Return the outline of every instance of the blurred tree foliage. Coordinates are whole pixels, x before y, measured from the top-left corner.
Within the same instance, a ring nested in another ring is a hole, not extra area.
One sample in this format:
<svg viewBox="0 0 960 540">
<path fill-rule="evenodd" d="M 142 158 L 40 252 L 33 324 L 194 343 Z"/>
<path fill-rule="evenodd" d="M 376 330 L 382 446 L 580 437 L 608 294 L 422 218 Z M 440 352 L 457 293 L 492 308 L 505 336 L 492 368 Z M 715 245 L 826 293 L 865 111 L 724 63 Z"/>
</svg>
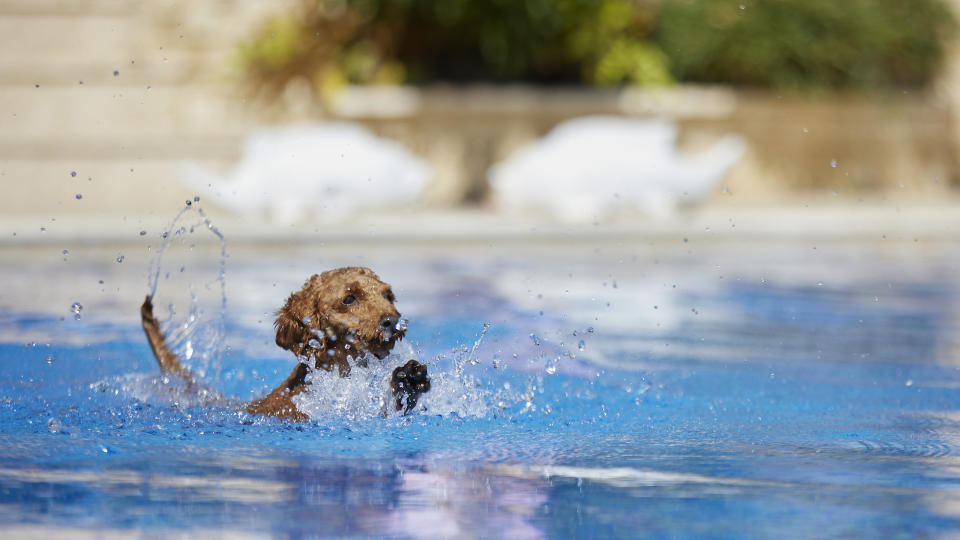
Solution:
<svg viewBox="0 0 960 540">
<path fill-rule="evenodd" d="M 344 84 L 452 82 L 499 82 L 618 84 L 666 84 L 671 82 L 665 54 L 649 38 L 653 30 L 656 0 L 313 0 L 300 2 L 294 10 L 270 18 L 256 38 L 240 46 L 240 60 L 249 81 L 260 89 L 277 92 L 293 78 L 304 77 L 319 91 Z"/>
<path fill-rule="evenodd" d="M 454 82 L 523 82 L 539 84 L 652 85 L 683 81 L 724 83 L 780 88 L 872 88 L 921 84 L 929 80 L 942 58 L 945 40 L 954 33 L 955 21 L 942 0 L 301 0 L 295 7 L 266 21 L 259 35 L 239 47 L 240 59 L 245 75 L 254 88 L 271 93 L 281 92 L 292 79 L 306 79 L 320 94 L 346 84 Z"/>
<path fill-rule="evenodd" d="M 945 41 L 954 34 L 956 23 L 949 8 L 940 0 L 674 0 L 663 2 L 658 18 L 657 40 L 670 57 L 672 72 L 679 80 L 794 89 L 869 89 L 922 85 L 931 78 L 943 57 Z"/>
</svg>

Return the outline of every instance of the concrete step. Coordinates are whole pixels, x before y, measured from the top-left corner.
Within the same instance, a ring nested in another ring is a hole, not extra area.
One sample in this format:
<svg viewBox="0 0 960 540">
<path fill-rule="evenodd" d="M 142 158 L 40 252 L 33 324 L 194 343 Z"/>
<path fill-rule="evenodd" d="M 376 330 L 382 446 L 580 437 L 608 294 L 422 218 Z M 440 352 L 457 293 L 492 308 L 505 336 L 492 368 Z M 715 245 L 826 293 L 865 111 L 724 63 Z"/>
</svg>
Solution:
<svg viewBox="0 0 960 540">
<path fill-rule="evenodd" d="M 48 159 L 35 161 L 0 161 L 0 215 L 8 219 L 35 218 L 45 221 L 51 219 L 63 220 L 70 216 L 110 216 L 114 217 L 146 215 L 162 208 L 168 212 L 181 206 L 186 198 L 191 198 L 195 195 L 176 181 L 180 169 L 177 161 L 140 159 L 118 160 Z"/>
<path fill-rule="evenodd" d="M 7 61 L 11 58 L 22 58 L 38 63 L 61 63 L 66 59 L 93 59 L 118 66 L 129 61 L 129 55 L 137 46 L 138 34 L 134 26 L 135 18 L 128 14 L 112 15 L 87 15 L 80 17 L 65 15 L 8 15 L 0 16 L 0 60 Z"/>
<path fill-rule="evenodd" d="M 725 249 L 726 242 L 756 242 L 761 249 L 766 241 L 773 250 L 787 242 L 807 241 L 813 246 L 852 241 L 881 248 L 892 256 L 954 253 L 960 238 L 960 222 L 955 199 L 945 199 L 934 204 L 920 203 L 895 207 L 888 203 L 865 205 L 827 204 L 799 208 L 795 203 L 760 207 L 706 207 L 697 212 L 654 218 L 646 216 L 607 220 L 598 224 L 566 224 L 535 215 L 506 215 L 483 210 L 392 212 L 359 215 L 333 223 L 309 221 L 290 226 L 279 226 L 256 219 L 242 219 L 199 201 L 211 220 L 226 236 L 231 249 L 246 243 L 262 248 L 290 246 L 331 248 L 344 245 L 351 249 L 371 245 L 396 248 L 430 245 L 447 249 L 471 245 L 487 251 L 496 244 L 501 247 L 518 246 L 525 250 L 556 249 L 557 245 L 616 246 L 652 247 L 686 253 L 690 250 Z M 166 207 L 166 200 L 145 211 L 130 207 L 123 212 L 90 216 L 65 213 L 50 217 L 35 215 L 18 219 L 0 215 L 0 247 L 39 245 L 56 246 L 51 254 L 59 258 L 62 249 L 88 244 L 143 244 L 153 242 L 183 205 L 182 199 Z"/>
<path fill-rule="evenodd" d="M 188 83 L 193 84 L 220 81 L 211 75 L 200 77 L 192 66 L 197 62 L 191 59 L 183 59 L 172 62 L 161 59 L 144 62 L 142 57 L 118 61 L 80 60 L 69 58 L 40 62 L 27 57 L 0 54 L 0 90 L 4 87 L 23 87 L 80 86 L 82 81 L 83 86 L 114 85 L 120 82 L 141 88 Z"/>
<path fill-rule="evenodd" d="M 22 16 L 57 15 L 67 15 L 75 17 L 81 17 L 93 15 L 104 15 L 119 16 L 135 14 L 143 7 L 143 0 L 4 0 L 0 5 L 0 16 L 18 15 Z"/>
<path fill-rule="evenodd" d="M 116 69 L 129 81 L 153 85 L 183 81 L 221 81 L 235 68 L 237 43 L 246 38 L 262 22 L 264 14 L 281 6 L 262 1 L 212 0 L 190 2 L 115 2 L 107 0 L 82 0 L 74 2 L 11 0 L 0 4 L 0 84 L 11 83 L 69 84 L 82 80 L 88 84 L 109 81 Z M 222 24 L 225 18 L 230 18 L 230 24 Z"/>
<path fill-rule="evenodd" d="M 81 138 L 113 139 L 130 137 L 141 139 L 162 136 L 221 136 L 242 133 L 251 124 L 250 111 L 243 108 L 241 99 L 222 86 L 187 85 L 150 87 L 119 84 L 111 85 L 26 86 L 0 86 L 0 138 L 22 141 Z M 0 155 L 10 155 L 1 149 Z"/>
<path fill-rule="evenodd" d="M 210 136 L 168 136 L 107 137 L 56 137 L 28 140 L 12 137 L 0 137 L 0 159 L 9 163 L 20 162 L 42 163 L 50 159 L 69 160 L 117 161 L 132 160 L 185 160 L 209 162 L 231 162 L 239 159 L 242 137 L 238 135 Z"/>
</svg>

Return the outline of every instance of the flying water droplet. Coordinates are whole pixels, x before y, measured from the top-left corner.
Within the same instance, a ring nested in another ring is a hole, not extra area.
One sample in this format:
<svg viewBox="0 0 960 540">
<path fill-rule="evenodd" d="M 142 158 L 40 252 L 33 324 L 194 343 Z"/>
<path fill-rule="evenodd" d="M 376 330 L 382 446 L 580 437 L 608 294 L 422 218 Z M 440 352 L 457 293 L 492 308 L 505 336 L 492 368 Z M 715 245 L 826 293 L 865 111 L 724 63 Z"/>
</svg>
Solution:
<svg viewBox="0 0 960 540">
<path fill-rule="evenodd" d="M 47 355 L 45 358 L 45 362 L 48 364 L 53 364 L 55 361 L 55 357 L 51 354 L 52 355 Z"/>
<path fill-rule="evenodd" d="M 830 166 L 833 168 L 836 168 L 838 164 L 837 160 L 836 159 L 832 159 L 830 162 Z"/>
<path fill-rule="evenodd" d="M 585 347 L 585 342 L 584 340 L 580 340 L 578 344 L 578 350 L 580 351 L 584 351 Z"/>
<path fill-rule="evenodd" d="M 126 257 L 122 254 L 121 254 L 117 256 L 116 261 L 118 264 L 123 262 L 125 258 Z"/>
<path fill-rule="evenodd" d="M 82 304 L 78 302 L 74 302 L 71 306 L 71 312 L 74 313 L 74 319 L 78 321 L 81 317 L 81 312 L 83 308 Z"/>
</svg>

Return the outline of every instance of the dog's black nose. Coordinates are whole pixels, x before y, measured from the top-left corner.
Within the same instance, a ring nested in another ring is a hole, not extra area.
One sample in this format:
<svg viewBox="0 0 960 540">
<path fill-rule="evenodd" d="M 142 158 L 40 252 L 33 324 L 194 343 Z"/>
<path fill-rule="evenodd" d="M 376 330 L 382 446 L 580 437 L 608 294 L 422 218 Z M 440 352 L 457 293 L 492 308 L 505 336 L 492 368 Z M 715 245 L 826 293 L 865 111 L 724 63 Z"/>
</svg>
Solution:
<svg viewBox="0 0 960 540">
<path fill-rule="evenodd" d="M 381 319 L 379 325 L 382 329 L 386 330 L 395 328 L 397 324 L 397 317 L 392 315 L 387 315 Z"/>
</svg>

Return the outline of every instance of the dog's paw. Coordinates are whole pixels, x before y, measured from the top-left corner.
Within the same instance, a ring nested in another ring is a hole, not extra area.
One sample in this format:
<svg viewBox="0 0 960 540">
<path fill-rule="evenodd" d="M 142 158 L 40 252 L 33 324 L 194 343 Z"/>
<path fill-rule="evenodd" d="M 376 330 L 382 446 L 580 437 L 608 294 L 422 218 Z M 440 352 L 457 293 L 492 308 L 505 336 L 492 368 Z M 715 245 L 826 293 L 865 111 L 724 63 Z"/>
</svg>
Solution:
<svg viewBox="0 0 960 540">
<path fill-rule="evenodd" d="M 421 395 L 429 391 L 431 385 L 426 366 L 414 360 L 410 360 L 403 366 L 397 368 L 392 372 L 391 384 L 396 402 L 396 410 L 403 410 L 403 414 L 408 413 L 417 403 Z"/>
</svg>

